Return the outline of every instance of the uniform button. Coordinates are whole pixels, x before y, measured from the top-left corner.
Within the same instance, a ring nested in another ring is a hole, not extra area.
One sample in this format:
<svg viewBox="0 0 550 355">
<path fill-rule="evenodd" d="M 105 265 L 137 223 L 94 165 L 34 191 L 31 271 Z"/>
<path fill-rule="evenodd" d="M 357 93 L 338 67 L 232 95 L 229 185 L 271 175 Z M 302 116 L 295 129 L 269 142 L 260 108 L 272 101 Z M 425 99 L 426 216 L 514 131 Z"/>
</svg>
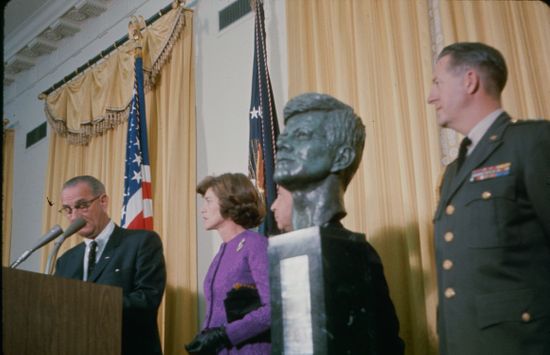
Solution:
<svg viewBox="0 0 550 355">
<path fill-rule="evenodd" d="M 455 290 L 452 288 L 446 288 L 444 292 L 445 297 L 448 299 L 453 298 L 456 294 Z"/>
<path fill-rule="evenodd" d="M 444 260 L 442 265 L 445 270 L 450 270 L 453 266 L 453 262 L 451 260 L 447 259 L 445 260 Z"/>
<path fill-rule="evenodd" d="M 531 320 L 531 316 L 530 313 L 526 312 L 524 312 L 523 314 L 522 312 L 521 318 L 523 322 L 529 322 Z"/>
<path fill-rule="evenodd" d="M 445 241 L 447 242 L 451 242 L 454 238 L 454 234 L 451 232 L 446 232 L 444 236 Z"/>
<path fill-rule="evenodd" d="M 490 198 L 491 198 L 492 195 L 490 191 L 484 191 L 481 196 L 482 196 L 482 198 L 486 200 Z"/>
<path fill-rule="evenodd" d="M 448 215 L 452 215 L 454 213 L 455 209 L 456 208 L 452 205 L 448 205 L 446 208 L 446 214 Z"/>
<path fill-rule="evenodd" d="M 491 137 L 490 135 L 490 140 L 493 141 L 494 141 L 499 137 L 496 135 L 492 135 Z"/>
</svg>

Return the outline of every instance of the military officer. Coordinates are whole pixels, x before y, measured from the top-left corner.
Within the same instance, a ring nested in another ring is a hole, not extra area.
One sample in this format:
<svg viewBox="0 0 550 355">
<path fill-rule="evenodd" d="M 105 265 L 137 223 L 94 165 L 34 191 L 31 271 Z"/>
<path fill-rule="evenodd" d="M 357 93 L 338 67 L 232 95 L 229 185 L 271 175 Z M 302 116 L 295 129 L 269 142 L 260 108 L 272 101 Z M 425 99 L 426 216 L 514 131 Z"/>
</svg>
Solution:
<svg viewBox="0 0 550 355">
<path fill-rule="evenodd" d="M 505 60 L 499 51 L 482 43 L 455 43 L 443 49 L 435 65 L 433 83 L 428 100 L 436 108 L 438 124 L 456 131 L 465 136 L 460 148 L 459 157 L 447 167 L 440 188 L 440 199 L 434 219 L 439 302 L 438 309 L 438 331 L 440 342 L 440 353 L 444 355 L 480 354 L 550 354 L 550 122 L 545 120 L 516 122 L 501 108 L 501 93 L 508 77 Z"/>
</svg>

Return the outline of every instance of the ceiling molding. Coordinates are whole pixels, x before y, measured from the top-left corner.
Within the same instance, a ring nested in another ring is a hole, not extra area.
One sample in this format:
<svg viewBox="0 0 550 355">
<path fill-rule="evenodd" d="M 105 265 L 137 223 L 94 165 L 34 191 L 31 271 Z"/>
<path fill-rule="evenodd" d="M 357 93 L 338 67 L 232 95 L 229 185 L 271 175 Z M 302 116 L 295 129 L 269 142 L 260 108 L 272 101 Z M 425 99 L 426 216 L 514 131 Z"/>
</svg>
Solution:
<svg viewBox="0 0 550 355">
<path fill-rule="evenodd" d="M 44 38 L 48 40 L 57 41 L 61 40 L 62 38 L 71 36 L 80 31 L 80 28 L 78 24 L 68 19 L 60 18 L 55 21 L 41 34 L 40 38 Z"/>
<path fill-rule="evenodd" d="M 18 26 L 10 33 L 5 33 L 4 46 L 4 60 L 13 56 L 35 37 L 36 37 L 60 17 L 60 14 L 64 14 L 73 7 L 79 0 L 57 0 L 55 1 L 47 1 L 40 9 L 40 10 L 30 16 Z"/>
<path fill-rule="evenodd" d="M 11 57 L 5 64 L 5 73 L 13 75 L 31 68 L 35 65 L 34 59 L 24 56 L 17 54 Z"/>
<path fill-rule="evenodd" d="M 29 69 L 35 65 L 35 59 L 41 56 L 50 54 L 55 51 L 63 38 L 71 36 L 80 31 L 84 21 L 89 18 L 99 16 L 108 9 L 107 3 L 112 0 L 83 0 L 77 1 L 54 0 L 46 2 L 36 13 L 29 17 L 19 25 L 10 33 L 5 33 L 4 58 L 4 71 L 13 75 Z M 4 80 L 4 86 L 10 85 L 16 78 Z"/>
<path fill-rule="evenodd" d="M 107 10 L 107 6 L 97 1 L 91 0 L 82 0 L 82 1 L 78 3 L 75 7 L 75 9 L 81 13 L 85 14 L 87 17 L 96 17 L 98 16 Z"/>
<path fill-rule="evenodd" d="M 19 51 L 18 54 L 27 57 L 35 58 L 45 54 L 49 54 L 54 51 L 57 47 L 53 42 L 38 37 L 33 39 L 28 43 L 26 47 Z"/>
<path fill-rule="evenodd" d="M 4 73 L 3 83 L 5 87 L 9 85 L 15 81 L 15 76 L 12 74 Z"/>
</svg>

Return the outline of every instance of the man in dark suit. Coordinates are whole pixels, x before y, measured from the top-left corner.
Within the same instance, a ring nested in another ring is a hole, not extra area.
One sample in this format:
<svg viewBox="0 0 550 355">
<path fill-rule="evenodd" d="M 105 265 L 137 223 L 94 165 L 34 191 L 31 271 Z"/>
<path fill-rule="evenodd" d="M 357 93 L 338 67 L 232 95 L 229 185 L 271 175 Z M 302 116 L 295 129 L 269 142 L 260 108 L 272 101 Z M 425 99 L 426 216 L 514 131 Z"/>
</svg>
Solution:
<svg viewBox="0 0 550 355">
<path fill-rule="evenodd" d="M 82 217 L 87 223 L 78 233 L 85 238 L 83 242 L 69 250 L 60 257 L 57 263 L 55 275 L 68 278 L 121 287 L 123 294 L 122 355 L 145 355 L 162 354 L 157 322 L 157 314 L 166 283 L 166 272 L 161 240 L 155 232 L 142 230 L 128 230 L 116 226 L 107 214 L 108 198 L 103 184 L 92 176 L 79 176 L 68 180 L 64 185 L 61 195 L 62 211 L 71 222 L 78 217 Z"/>
<path fill-rule="evenodd" d="M 480 43 L 457 43 L 444 48 L 438 58 L 434 71 L 433 85 L 427 102 L 435 106 L 439 125 L 453 129 L 465 136 L 458 158 L 447 167 L 440 189 L 440 200 L 434 217 L 436 257 L 439 290 L 438 327 L 441 355 L 508 354 L 550 354 L 550 121 L 514 121 L 501 109 L 501 93 L 507 80 L 507 71 L 504 59 L 496 49 Z"/>
</svg>

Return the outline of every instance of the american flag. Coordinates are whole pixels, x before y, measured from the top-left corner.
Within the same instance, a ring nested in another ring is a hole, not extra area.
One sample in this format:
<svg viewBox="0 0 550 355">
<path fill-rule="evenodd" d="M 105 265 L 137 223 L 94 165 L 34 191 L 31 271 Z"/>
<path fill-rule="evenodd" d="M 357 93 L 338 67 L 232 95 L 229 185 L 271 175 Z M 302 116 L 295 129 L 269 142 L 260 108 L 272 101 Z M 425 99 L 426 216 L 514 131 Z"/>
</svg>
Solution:
<svg viewBox="0 0 550 355">
<path fill-rule="evenodd" d="M 278 233 L 274 217 L 270 207 L 276 196 L 276 185 L 273 179 L 274 167 L 274 160 L 276 152 L 276 140 L 279 134 L 279 129 L 270 79 L 267 63 L 266 40 L 264 17 L 263 1 L 257 0 L 252 2 L 255 10 L 255 43 L 252 86 L 251 101 L 249 115 L 250 128 L 249 141 L 249 175 L 265 198 L 267 213 L 259 231 L 265 235 L 272 235 Z"/>
<path fill-rule="evenodd" d="M 124 191 L 121 224 L 123 228 L 153 230 L 151 174 L 150 169 L 147 135 L 143 81 L 142 58 L 136 55 L 135 62 L 135 77 L 134 90 L 128 122 L 128 126 L 124 184 Z"/>
</svg>

